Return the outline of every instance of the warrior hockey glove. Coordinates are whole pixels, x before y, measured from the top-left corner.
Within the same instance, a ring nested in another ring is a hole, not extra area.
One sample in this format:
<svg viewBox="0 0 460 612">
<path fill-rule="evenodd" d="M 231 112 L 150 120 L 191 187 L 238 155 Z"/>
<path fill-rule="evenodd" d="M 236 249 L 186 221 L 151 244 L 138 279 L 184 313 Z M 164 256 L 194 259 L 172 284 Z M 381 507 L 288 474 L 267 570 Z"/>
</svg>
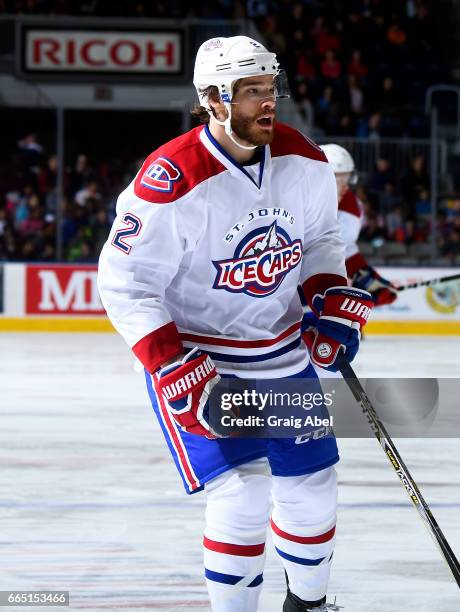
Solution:
<svg viewBox="0 0 460 612">
<path fill-rule="evenodd" d="M 352 287 L 333 287 L 326 290 L 324 295 L 315 295 L 313 299 L 313 310 L 319 317 L 316 327 L 310 327 L 303 334 L 303 338 L 309 349 L 312 362 L 319 366 L 337 372 L 338 366 L 334 363 L 342 347 L 348 360 L 352 361 L 357 353 L 361 336 L 360 331 L 367 321 L 373 306 L 372 296 L 368 292 Z"/>
<path fill-rule="evenodd" d="M 191 351 L 181 360 L 161 368 L 155 375 L 156 379 L 155 386 L 165 403 L 170 413 L 180 428 L 187 432 L 203 436 L 209 439 L 214 439 L 219 437 L 211 428 L 209 424 L 209 404 L 208 399 L 212 389 L 221 379 L 216 370 L 215 365 L 208 355 L 196 348 Z"/>
<path fill-rule="evenodd" d="M 397 288 L 377 273 L 376 270 L 369 266 L 370 267 L 361 268 L 352 276 L 352 283 L 354 287 L 368 291 L 372 296 L 375 305 L 378 306 L 393 303 L 398 296 Z"/>
</svg>

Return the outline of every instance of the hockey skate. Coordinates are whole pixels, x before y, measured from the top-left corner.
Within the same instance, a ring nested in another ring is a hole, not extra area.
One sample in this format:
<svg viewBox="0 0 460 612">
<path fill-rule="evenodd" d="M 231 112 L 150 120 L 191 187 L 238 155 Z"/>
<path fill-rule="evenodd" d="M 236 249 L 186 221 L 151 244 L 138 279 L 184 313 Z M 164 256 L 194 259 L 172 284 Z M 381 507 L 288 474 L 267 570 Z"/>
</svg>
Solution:
<svg viewBox="0 0 460 612">
<path fill-rule="evenodd" d="M 326 597 L 317 602 L 305 602 L 295 595 L 288 589 L 287 597 L 283 605 L 283 612 L 338 612 L 344 607 L 336 605 L 336 599 L 334 599 L 334 603 L 326 603 Z"/>
</svg>

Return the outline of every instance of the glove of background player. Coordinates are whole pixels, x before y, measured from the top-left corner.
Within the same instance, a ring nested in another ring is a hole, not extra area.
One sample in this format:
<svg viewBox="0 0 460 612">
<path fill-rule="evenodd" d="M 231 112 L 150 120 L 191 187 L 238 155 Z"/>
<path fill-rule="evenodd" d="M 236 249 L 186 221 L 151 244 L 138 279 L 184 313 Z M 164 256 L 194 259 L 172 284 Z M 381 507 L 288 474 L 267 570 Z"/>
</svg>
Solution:
<svg viewBox="0 0 460 612">
<path fill-rule="evenodd" d="M 352 283 L 354 287 L 368 291 L 372 296 L 375 305 L 379 306 L 393 303 L 398 296 L 398 291 L 394 285 L 379 275 L 376 270 L 369 266 L 365 268 L 361 268 L 352 276 Z"/>
<path fill-rule="evenodd" d="M 361 336 L 360 331 L 366 323 L 373 305 L 372 296 L 368 292 L 352 287 L 334 287 L 326 290 L 324 295 L 316 295 L 313 299 L 313 311 L 320 316 L 316 327 L 310 327 L 303 334 L 303 338 L 310 351 L 311 360 L 317 365 L 332 371 L 337 371 L 338 367 L 335 363 L 339 350 L 343 348 L 348 360 L 352 361 L 357 353 Z"/>
<path fill-rule="evenodd" d="M 208 399 L 212 389 L 219 382 L 220 377 L 217 373 L 215 366 L 209 355 L 195 348 L 180 360 L 163 367 L 155 374 L 156 380 L 155 386 L 157 391 L 163 399 L 171 415 L 182 430 L 211 439 L 219 437 L 211 428 L 209 424 L 209 403 Z"/>
</svg>

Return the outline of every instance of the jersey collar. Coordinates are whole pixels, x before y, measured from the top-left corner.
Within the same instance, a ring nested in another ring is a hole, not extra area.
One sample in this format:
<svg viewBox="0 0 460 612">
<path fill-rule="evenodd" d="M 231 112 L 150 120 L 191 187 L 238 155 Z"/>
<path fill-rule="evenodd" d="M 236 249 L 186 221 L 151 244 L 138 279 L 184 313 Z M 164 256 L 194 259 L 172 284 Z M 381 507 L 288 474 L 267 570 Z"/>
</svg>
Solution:
<svg viewBox="0 0 460 612">
<path fill-rule="evenodd" d="M 201 130 L 200 139 L 209 152 L 223 164 L 230 172 L 234 176 L 239 179 L 243 178 L 249 180 L 254 187 L 259 190 L 262 189 L 264 174 L 269 156 L 269 147 L 266 145 L 261 148 L 261 152 L 259 170 L 259 179 L 257 183 L 246 169 L 229 154 L 216 140 L 212 135 L 209 129 L 208 124 Z"/>
</svg>

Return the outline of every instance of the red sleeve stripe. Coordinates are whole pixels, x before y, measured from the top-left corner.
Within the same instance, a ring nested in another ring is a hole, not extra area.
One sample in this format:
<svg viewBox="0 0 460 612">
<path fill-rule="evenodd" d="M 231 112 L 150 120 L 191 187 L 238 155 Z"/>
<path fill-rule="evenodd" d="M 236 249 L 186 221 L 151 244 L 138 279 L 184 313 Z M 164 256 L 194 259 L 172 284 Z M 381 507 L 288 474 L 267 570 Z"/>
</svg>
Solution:
<svg viewBox="0 0 460 612">
<path fill-rule="evenodd" d="M 184 333 L 180 333 L 180 338 L 184 341 L 216 346 L 221 346 L 241 348 L 259 348 L 272 346 L 283 340 L 301 328 L 299 322 L 292 325 L 278 336 L 272 339 L 252 340 L 245 340 L 227 339 L 220 337 L 205 336 L 196 334 Z"/>
<path fill-rule="evenodd" d="M 183 346 L 178 331 L 174 322 L 170 322 L 155 330 L 150 333 L 137 342 L 131 349 L 150 374 L 156 370 L 165 362 L 179 355 L 183 352 Z"/>
<path fill-rule="evenodd" d="M 212 540 L 204 536 L 203 540 L 203 544 L 205 548 L 212 551 L 231 555 L 251 557 L 262 555 L 265 548 L 265 543 L 253 545 L 242 545 L 220 542 Z"/>
<path fill-rule="evenodd" d="M 334 537 L 336 528 L 335 526 L 328 531 L 322 534 L 315 536 L 306 537 L 302 536 L 297 536 L 293 534 L 288 533 L 282 530 L 274 523 L 273 519 L 271 519 L 271 527 L 272 531 L 280 537 L 287 540 L 298 543 L 303 544 L 319 544 L 324 543 L 330 541 Z"/>
<path fill-rule="evenodd" d="M 346 278 L 339 275 L 331 274 L 317 274 L 312 276 L 303 283 L 302 288 L 308 304 L 311 308 L 313 297 L 317 294 L 322 295 L 329 287 L 347 286 L 348 282 Z"/>
<path fill-rule="evenodd" d="M 352 278 L 359 269 L 368 267 L 368 264 L 362 254 L 358 252 L 352 256 L 347 259 L 345 263 L 348 277 Z"/>
</svg>

